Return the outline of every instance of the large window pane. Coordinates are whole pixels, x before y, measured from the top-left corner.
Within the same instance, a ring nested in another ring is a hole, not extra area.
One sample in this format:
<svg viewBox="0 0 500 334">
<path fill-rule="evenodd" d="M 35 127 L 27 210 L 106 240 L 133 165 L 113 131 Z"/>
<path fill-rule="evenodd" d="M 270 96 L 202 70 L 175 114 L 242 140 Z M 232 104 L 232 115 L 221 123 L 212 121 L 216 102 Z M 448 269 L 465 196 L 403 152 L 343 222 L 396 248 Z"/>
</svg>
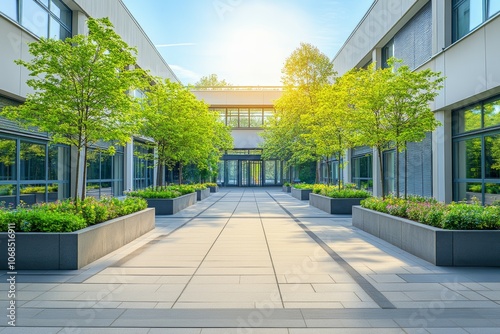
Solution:
<svg viewBox="0 0 500 334">
<path fill-rule="evenodd" d="M 239 127 L 246 128 L 250 127 L 249 126 L 249 109 L 244 108 L 240 108 L 239 111 L 239 119 L 240 117 L 239 123 L 240 121 Z"/>
<path fill-rule="evenodd" d="M 453 32 L 454 42 L 466 35 L 475 28 L 481 24 L 484 20 L 483 14 L 484 10 L 483 4 L 483 0 L 455 0 L 453 3 Z"/>
<path fill-rule="evenodd" d="M 48 27 L 49 23 L 48 19 L 49 15 L 46 10 L 45 10 L 33 0 L 24 0 L 22 8 L 22 25 L 24 26 L 36 35 L 40 37 L 48 37 Z"/>
<path fill-rule="evenodd" d="M 49 157 L 48 155 L 49 163 L 49 180 L 69 181 L 70 171 L 70 151 L 69 147 L 53 145 L 49 145 Z"/>
<path fill-rule="evenodd" d="M 46 180 L 45 171 L 45 166 L 46 158 L 45 145 L 41 144 L 37 144 L 28 142 L 21 142 L 20 161 L 20 171 L 21 180 Z"/>
<path fill-rule="evenodd" d="M 250 109 L 250 127 L 262 127 L 263 122 L 262 117 L 263 119 L 263 114 L 262 116 L 263 110 L 260 108 L 252 108 L 254 109 Z"/>
<path fill-rule="evenodd" d="M 500 134 L 485 137 L 485 179 L 500 179 Z"/>
<path fill-rule="evenodd" d="M 109 154 L 101 153 L 101 179 L 111 179 L 113 178 L 112 171 L 112 158 Z"/>
<path fill-rule="evenodd" d="M 276 161 L 265 161 L 265 184 L 269 185 L 273 185 L 276 184 Z"/>
<path fill-rule="evenodd" d="M 488 16 L 491 17 L 500 11 L 500 0 L 489 0 L 488 12 Z"/>
<path fill-rule="evenodd" d="M 385 189 L 386 194 L 393 193 L 395 193 L 395 157 L 395 151 L 389 151 L 383 153 L 383 161 Z"/>
<path fill-rule="evenodd" d="M 455 150 L 456 158 L 455 162 L 457 170 L 456 177 L 460 179 L 481 179 L 481 138 L 472 138 L 464 141 L 457 142 Z"/>
<path fill-rule="evenodd" d="M 238 127 L 238 109 L 234 108 L 232 108 L 227 110 L 227 125 L 234 128 Z"/>
<path fill-rule="evenodd" d="M 496 125 L 500 125 L 500 100 L 492 102 L 491 102 L 484 105 L 484 127 L 494 126 Z"/>
<path fill-rule="evenodd" d="M 469 109 L 456 112 L 455 117 L 455 133 L 457 134 L 475 130 L 481 129 L 481 117 L 482 109 L 480 105 Z"/>
<path fill-rule="evenodd" d="M 274 113 L 274 109 L 266 108 L 265 108 L 263 112 L 264 116 L 263 123 L 265 124 L 272 118 Z"/>
<path fill-rule="evenodd" d="M 17 0 L 4 0 L 0 1 L 0 11 L 11 18 L 16 21 L 18 21 L 17 4 Z"/>
<path fill-rule="evenodd" d="M 4 139 L 0 138 L 0 181 L 16 180 L 16 141 L 9 139 Z"/>
<path fill-rule="evenodd" d="M 63 24 L 67 26 L 65 27 L 71 28 L 72 16 L 71 10 L 67 7 L 59 0 L 51 0 L 50 7 L 51 12 L 57 17 L 58 17 Z"/>
<path fill-rule="evenodd" d="M 482 197 L 482 183 L 476 182 L 465 182 L 461 183 L 455 183 L 455 200 L 460 201 L 465 201 L 469 203 L 477 200 L 481 201 Z"/>
<path fill-rule="evenodd" d="M 87 154 L 87 180 L 96 180 L 100 179 L 100 155 L 99 151 L 95 150 L 89 150 Z"/>
</svg>

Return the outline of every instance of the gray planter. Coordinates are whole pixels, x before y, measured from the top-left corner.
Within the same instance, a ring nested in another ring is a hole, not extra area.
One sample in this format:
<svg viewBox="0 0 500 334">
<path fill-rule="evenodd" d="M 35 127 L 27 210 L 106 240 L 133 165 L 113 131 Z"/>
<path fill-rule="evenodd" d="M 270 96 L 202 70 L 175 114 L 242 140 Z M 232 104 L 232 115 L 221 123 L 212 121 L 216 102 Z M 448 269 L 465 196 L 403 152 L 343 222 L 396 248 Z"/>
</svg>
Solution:
<svg viewBox="0 0 500 334">
<path fill-rule="evenodd" d="M 52 233 L 32 232 L 26 233 L 18 232 L 15 237 L 16 246 L 15 270 L 74 270 L 79 269 L 121 247 L 153 229 L 155 225 L 155 218 L 154 209 L 145 209 L 145 210 L 88 227 L 79 231 L 64 233 Z M 0 269 L 7 270 L 7 245 L 8 235 L 4 231 L 0 236 Z"/>
<path fill-rule="evenodd" d="M 292 187 L 291 190 L 291 195 L 295 198 L 301 200 L 309 200 L 309 194 L 312 193 L 312 189 L 297 189 Z"/>
<path fill-rule="evenodd" d="M 352 213 L 352 222 L 354 226 L 394 245 L 437 266 L 477 266 L 500 267 L 500 230 L 479 230 L 475 231 L 465 230 L 446 230 L 422 224 L 406 219 L 355 206 Z"/>
<path fill-rule="evenodd" d="M 213 186 L 215 187 L 209 187 L 210 191 L 210 193 L 217 193 L 219 191 L 219 187 L 217 186 Z"/>
<path fill-rule="evenodd" d="M 210 196 L 210 189 L 208 188 L 201 190 L 196 190 L 197 197 L 197 201 L 201 201 L 205 199 Z"/>
<path fill-rule="evenodd" d="M 185 195 L 172 199 L 146 199 L 148 203 L 148 207 L 155 208 L 155 215 L 172 215 L 190 206 L 195 204 L 197 200 L 197 196 L 196 192 L 194 192 L 189 194 Z"/>
<path fill-rule="evenodd" d="M 352 214 L 352 206 L 360 206 L 360 201 L 364 198 L 333 198 L 312 193 L 309 196 L 309 203 L 310 205 L 330 214 Z"/>
<path fill-rule="evenodd" d="M 286 193 L 290 193 L 291 191 L 291 186 L 283 186 L 282 189 L 282 191 Z"/>
</svg>

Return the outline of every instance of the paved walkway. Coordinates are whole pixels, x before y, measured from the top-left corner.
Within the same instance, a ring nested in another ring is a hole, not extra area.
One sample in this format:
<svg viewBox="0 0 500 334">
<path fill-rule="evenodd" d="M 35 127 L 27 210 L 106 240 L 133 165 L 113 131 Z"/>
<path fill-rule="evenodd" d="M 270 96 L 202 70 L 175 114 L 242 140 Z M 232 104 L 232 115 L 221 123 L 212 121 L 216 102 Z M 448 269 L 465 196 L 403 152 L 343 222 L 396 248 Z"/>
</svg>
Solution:
<svg viewBox="0 0 500 334">
<path fill-rule="evenodd" d="M 157 217 L 155 230 L 113 253 L 78 271 L 24 271 L 17 276 L 17 328 L 4 327 L 0 333 L 270 333 L 274 334 L 339 333 L 500 333 L 500 268 L 452 268 L 436 267 L 397 248 L 352 227 L 350 217 L 328 215 L 274 188 L 260 189 L 226 189 L 171 217 Z M 1 307 L 7 315 L 7 286 L 2 282 L 0 291 Z M 0 325 L 7 326 L 7 317 L 2 315 Z"/>
</svg>

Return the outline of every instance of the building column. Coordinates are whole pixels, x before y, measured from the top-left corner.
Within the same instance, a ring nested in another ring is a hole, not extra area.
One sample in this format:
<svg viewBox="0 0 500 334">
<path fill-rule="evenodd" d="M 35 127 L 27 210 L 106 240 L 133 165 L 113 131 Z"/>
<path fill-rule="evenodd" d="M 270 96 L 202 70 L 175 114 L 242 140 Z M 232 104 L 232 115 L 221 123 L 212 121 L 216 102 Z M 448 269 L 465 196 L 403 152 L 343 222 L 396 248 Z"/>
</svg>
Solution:
<svg viewBox="0 0 500 334">
<path fill-rule="evenodd" d="M 134 190 L 133 175 L 134 149 L 133 139 L 131 142 L 126 144 L 125 146 L 124 157 L 124 189 L 125 191 L 129 191 Z"/>
<path fill-rule="evenodd" d="M 451 45 L 452 37 L 451 29 L 452 25 L 452 0 L 441 0 L 439 1 L 432 1 L 432 54 L 435 55 L 439 53 L 448 46 Z"/>
<path fill-rule="evenodd" d="M 452 120 L 451 111 L 443 110 L 435 112 L 435 117 L 442 125 L 435 130 L 432 135 L 433 179 L 433 196 L 439 201 L 450 203 L 453 199 L 453 176 L 452 133 Z"/>
<path fill-rule="evenodd" d="M 344 183 L 344 184 L 348 183 L 352 183 L 352 179 L 351 166 L 350 167 L 352 155 L 352 150 L 348 149 L 349 150 L 346 150 L 342 163 L 343 161 L 342 171 L 342 175 L 338 175 Z"/>
<path fill-rule="evenodd" d="M 372 168 L 373 190 L 373 195 L 376 196 L 381 197 L 383 196 L 382 189 L 382 184 L 383 180 L 381 178 L 379 159 L 378 152 L 376 148 L 373 148 L 372 159 Z"/>
</svg>

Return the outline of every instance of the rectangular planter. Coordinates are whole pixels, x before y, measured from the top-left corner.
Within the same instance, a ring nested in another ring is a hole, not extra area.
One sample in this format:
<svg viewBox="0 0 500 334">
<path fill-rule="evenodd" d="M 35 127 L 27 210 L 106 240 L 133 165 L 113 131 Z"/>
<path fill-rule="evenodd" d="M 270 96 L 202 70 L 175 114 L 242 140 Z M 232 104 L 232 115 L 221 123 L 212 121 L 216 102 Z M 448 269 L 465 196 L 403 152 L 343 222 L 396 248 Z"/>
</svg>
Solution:
<svg viewBox="0 0 500 334">
<path fill-rule="evenodd" d="M 295 198 L 301 200 L 309 200 L 309 194 L 312 193 L 312 189 L 297 189 L 292 187 L 291 190 L 291 195 Z"/>
<path fill-rule="evenodd" d="M 410 220 L 363 208 L 355 205 L 352 210 L 352 225 L 396 246 L 437 266 L 477 266 L 500 267 L 500 230 L 479 230 L 475 231 L 449 230 L 442 229 L 418 223 Z"/>
<path fill-rule="evenodd" d="M 205 199 L 210 196 L 210 189 L 208 188 L 201 190 L 196 190 L 197 197 L 197 201 L 201 201 Z"/>
<path fill-rule="evenodd" d="M 155 208 L 155 215 L 172 215 L 190 206 L 195 204 L 197 200 L 197 196 L 196 192 L 194 192 L 189 194 L 185 195 L 172 199 L 146 199 L 148 203 L 148 208 Z"/>
<path fill-rule="evenodd" d="M 291 186 L 283 186 L 282 189 L 282 191 L 286 193 L 290 193 L 291 191 Z"/>
<path fill-rule="evenodd" d="M 213 186 L 215 187 L 209 187 L 210 191 L 210 193 L 217 193 L 219 191 L 219 187 L 217 186 Z"/>
<path fill-rule="evenodd" d="M 155 226 L 155 216 L 154 209 L 145 209 L 145 210 L 97 224 L 78 231 L 65 233 L 45 233 L 37 232 L 23 233 L 19 232 L 15 234 L 16 247 L 15 270 L 74 270 L 79 269 L 119 248 L 152 230 Z M 7 269 L 7 245 L 8 235 L 4 231 L 0 236 L 0 268 L 3 270 Z"/>
<path fill-rule="evenodd" d="M 333 198 L 312 193 L 309 196 L 309 203 L 310 205 L 330 214 L 352 214 L 352 206 L 360 206 L 360 201 L 364 198 Z"/>
</svg>

